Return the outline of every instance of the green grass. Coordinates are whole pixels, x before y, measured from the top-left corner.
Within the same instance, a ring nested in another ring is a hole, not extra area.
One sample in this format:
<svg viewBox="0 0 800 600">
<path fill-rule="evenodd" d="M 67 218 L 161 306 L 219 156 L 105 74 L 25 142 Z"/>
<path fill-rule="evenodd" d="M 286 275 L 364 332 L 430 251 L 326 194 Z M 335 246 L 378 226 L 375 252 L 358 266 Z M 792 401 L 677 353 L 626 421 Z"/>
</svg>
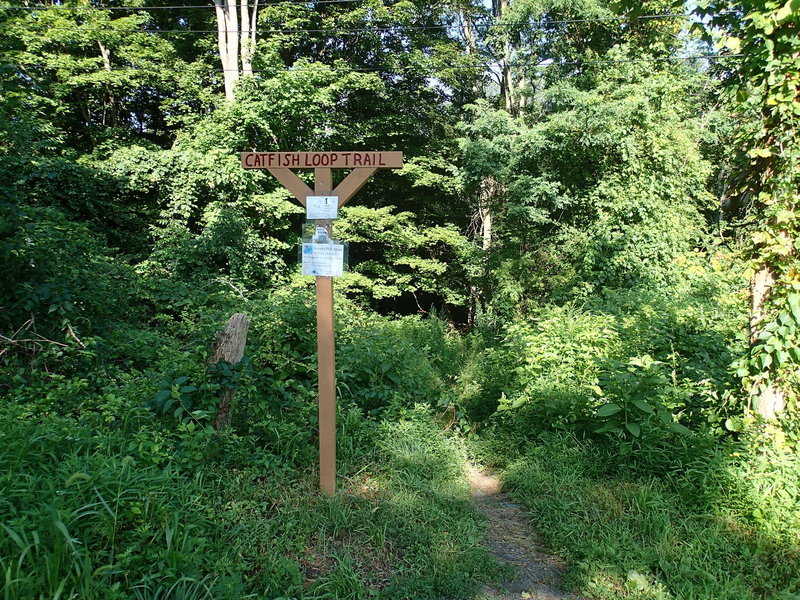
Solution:
<svg viewBox="0 0 800 600">
<path fill-rule="evenodd" d="M 663 478 L 623 474 L 613 466 L 613 457 L 595 444 L 577 441 L 570 435 L 545 436 L 505 469 L 505 482 L 527 509 L 535 525 L 552 549 L 564 555 L 571 566 L 568 575 L 569 588 L 596 599 L 754 600 L 758 599 L 785 600 L 800 598 L 800 549 L 796 530 L 777 537 L 733 508 L 739 488 L 719 489 L 734 473 L 713 473 L 714 464 L 706 463 L 705 485 L 683 473 L 670 483 Z"/>
<path fill-rule="evenodd" d="M 349 438 L 340 493 L 332 499 L 318 495 L 314 470 L 266 462 L 247 467 L 217 459 L 210 442 L 208 463 L 190 470 L 154 464 L 126 453 L 130 434 L 100 434 L 64 418 L 48 417 L 35 424 L 10 407 L 0 413 L 0 600 L 51 598 L 112 599 L 209 599 L 216 598 L 399 599 L 470 598 L 481 584 L 504 573 L 480 544 L 482 522 L 469 503 L 463 472 L 464 451 L 458 442 L 442 434 L 423 409 L 412 410 L 395 422 L 379 424 L 365 420 L 356 428 L 354 411 L 343 417 L 343 431 L 359 432 L 360 439 Z"/>
</svg>

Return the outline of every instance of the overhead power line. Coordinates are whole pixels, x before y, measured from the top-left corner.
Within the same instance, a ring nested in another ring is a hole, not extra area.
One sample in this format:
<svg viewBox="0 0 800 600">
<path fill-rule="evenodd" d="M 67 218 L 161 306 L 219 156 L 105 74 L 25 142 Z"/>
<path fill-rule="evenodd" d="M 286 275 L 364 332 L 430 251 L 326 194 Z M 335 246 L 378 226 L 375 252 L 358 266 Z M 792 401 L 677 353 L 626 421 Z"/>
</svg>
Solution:
<svg viewBox="0 0 800 600">
<path fill-rule="evenodd" d="M 411 70 L 416 70 L 428 74 L 433 71 L 456 70 L 490 70 L 493 65 L 482 64 L 478 65 L 451 64 L 449 65 L 435 65 L 428 69 L 423 69 L 415 65 L 398 66 L 389 68 L 377 67 L 344 67 L 325 65 L 317 67 L 281 67 L 254 69 L 253 73 L 270 73 L 327 72 L 360 72 L 364 73 L 377 72 L 393 73 Z M 732 54 L 728 55 L 700 55 L 646 58 L 614 59 L 597 59 L 565 61 L 513 62 L 507 65 L 514 68 L 543 68 L 586 65 L 591 64 L 610 64 L 660 62 L 702 60 L 723 60 L 744 58 L 745 54 Z M 204 72 L 215 73 L 239 70 L 227 69 L 186 67 L 182 68 L 140 67 L 113 67 L 109 69 L 100 67 L 92 69 L 78 68 L 74 70 L 86 73 L 115 71 L 176 72 Z M 28 64 L 23 67 L 34 68 L 54 68 L 48 65 L 38 64 Z M 0 68 L 19 68 L 21 65 L 9 64 L 0 64 Z"/>
<path fill-rule="evenodd" d="M 315 33 L 319 34 L 332 33 L 383 33 L 403 31 L 443 31 L 460 28 L 459 25 L 440 24 L 436 25 L 396 25 L 361 27 L 290 28 L 265 28 L 263 33 Z M 182 35 L 220 33 L 219 29 L 171 29 L 153 28 L 119 29 L 108 27 L 97 28 L 89 27 L 55 26 L 46 29 L 50 30 L 84 32 L 134 33 L 178 34 Z M 490 23 L 476 24 L 472 25 L 476 30 L 499 28 L 525 27 L 538 30 L 555 25 L 573 24 L 599 22 L 617 22 L 628 19 L 617 17 L 606 18 L 570 19 L 552 19 L 530 22 Z M 658 15 L 641 15 L 635 20 L 652 20 L 686 18 L 685 14 L 662 14 Z M 237 34 L 241 32 L 223 30 L 224 33 Z"/>
<path fill-rule="evenodd" d="M 57 5 L 37 6 L 0 6 L 0 10 L 40 11 L 44 10 L 59 11 L 122 11 L 156 10 L 201 9 L 213 9 L 216 7 L 212 4 L 206 4 L 202 5 L 183 5 L 161 6 L 111 6 L 107 7 L 89 6 L 61 6 Z M 256 6 L 261 7 L 289 5 L 307 6 L 311 5 L 330 4 L 341 4 L 358 2 L 362 0 L 310 0 L 306 2 L 300 1 L 281 1 L 270 3 L 257 3 Z M 243 4 L 239 3 L 234 5 L 239 7 Z M 252 7 L 253 3 L 248 6 Z"/>
</svg>

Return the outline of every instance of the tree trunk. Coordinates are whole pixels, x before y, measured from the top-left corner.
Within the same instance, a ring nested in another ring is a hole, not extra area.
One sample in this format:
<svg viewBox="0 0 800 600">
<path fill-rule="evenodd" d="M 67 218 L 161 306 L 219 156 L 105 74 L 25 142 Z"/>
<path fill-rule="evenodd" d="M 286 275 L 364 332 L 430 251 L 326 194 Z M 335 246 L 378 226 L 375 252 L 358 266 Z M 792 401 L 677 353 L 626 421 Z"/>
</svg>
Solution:
<svg viewBox="0 0 800 600">
<path fill-rule="evenodd" d="M 520 73 L 517 101 L 516 112 L 517 110 L 517 116 L 523 117 L 525 113 L 526 101 L 526 82 L 525 73 L 524 69 L 521 69 L 521 75 Z"/>
<path fill-rule="evenodd" d="M 116 99 L 111 87 L 107 85 L 108 105 L 108 112 L 104 106 L 102 121 L 102 125 L 106 125 L 109 120 L 113 126 L 117 124 L 117 120 Z M 108 72 L 112 72 L 112 67 L 110 57 L 110 49 L 99 40 L 97 41 L 103 62 L 103 68 Z M 107 119 L 107 112 L 110 113 L 110 119 Z"/>
<path fill-rule="evenodd" d="M 501 95 L 503 96 L 505 109 L 509 114 L 514 115 L 516 110 L 515 91 L 511 64 L 513 56 L 513 50 L 510 37 L 506 29 L 504 40 L 502 65 L 501 88 Z M 508 9 L 508 0 L 498 0 L 498 12 L 497 17 L 502 17 Z"/>
<path fill-rule="evenodd" d="M 750 342 L 752 346 L 757 342 L 760 331 L 759 325 L 763 315 L 763 307 L 770 294 L 772 288 L 775 282 L 772 272 L 768 267 L 764 267 L 754 274 L 751 283 L 751 302 L 749 322 L 750 324 Z"/>
<path fill-rule="evenodd" d="M 246 315 L 242 313 L 235 313 L 230 319 L 225 330 L 217 333 L 213 349 L 212 364 L 223 360 L 233 365 L 241 361 L 243 356 L 249 325 L 249 321 Z M 213 423 L 214 429 L 218 431 L 230 425 L 232 400 L 234 395 L 234 389 L 225 389 L 218 405 L 218 411 Z"/>
<path fill-rule="evenodd" d="M 226 100 L 231 101 L 235 99 L 234 92 L 235 84 L 239 77 L 239 29 L 236 5 L 229 0 L 214 0 L 217 22 L 218 46 L 223 73 L 224 84 Z"/>
<path fill-rule="evenodd" d="M 477 37 L 472 16 L 466 10 L 462 12 L 462 28 L 464 37 L 467 57 L 477 57 Z M 473 77 L 472 88 L 473 99 L 478 100 L 482 95 L 479 83 L 481 75 L 477 74 Z"/>
<path fill-rule="evenodd" d="M 478 216 L 480 220 L 480 229 L 482 241 L 482 250 L 487 251 L 491 248 L 493 241 L 493 219 L 494 209 L 500 200 L 504 190 L 503 185 L 492 177 L 486 177 L 480 183 L 478 189 Z"/>
<path fill-rule="evenodd" d="M 506 111 L 511 115 L 515 115 L 515 108 L 516 104 L 515 97 L 515 91 L 511 69 L 511 45 L 508 39 L 504 43 L 504 55 L 502 63 L 502 77 L 501 92 L 504 99 L 504 106 Z"/>
<path fill-rule="evenodd" d="M 491 206 L 493 191 L 493 183 L 490 179 L 486 179 L 481 182 L 479 192 L 479 211 L 481 223 L 482 250 L 487 251 L 491 248 L 492 242 L 492 211 Z"/>
<path fill-rule="evenodd" d="M 777 418 L 780 413 L 785 409 L 785 393 L 777 387 L 776 383 L 770 383 L 768 387 L 756 397 L 755 404 L 755 410 L 758 415 L 767 420 L 772 420 Z"/>
<path fill-rule="evenodd" d="M 253 75 L 252 58 L 255 50 L 256 38 L 256 22 L 257 16 L 258 0 L 254 0 L 252 12 L 249 12 L 249 8 L 247 0 L 242 0 L 241 7 L 241 19 L 240 49 L 242 69 L 242 75 Z"/>
</svg>

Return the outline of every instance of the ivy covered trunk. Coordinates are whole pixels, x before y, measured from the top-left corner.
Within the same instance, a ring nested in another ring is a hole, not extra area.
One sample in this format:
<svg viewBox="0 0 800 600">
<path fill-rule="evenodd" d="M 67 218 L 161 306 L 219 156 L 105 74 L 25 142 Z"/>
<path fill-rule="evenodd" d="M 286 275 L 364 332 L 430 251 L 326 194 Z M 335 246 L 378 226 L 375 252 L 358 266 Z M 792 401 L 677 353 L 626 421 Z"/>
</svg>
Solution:
<svg viewBox="0 0 800 600">
<path fill-rule="evenodd" d="M 757 348 L 764 332 L 762 321 L 765 316 L 766 303 L 776 280 L 770 267 L 764 266 L 754 274 L 751 283 L 751 301 L 749 322 L 751 350 Z M 752 407 L 758 415 L 765 419 L 774 419 L 785 408 L 785 393 L 778 386 L 775 381 L 761 381 L 757 380 L 749 395 L 754 399 Z"/>
<path fill-rule="evenodd" d="M 742 173 L 739 197 L 749 201 L 751 214 L 756 217 L 749 250 L 752 269 L 749 330 L 750 344 L 747 367 L 742 370 L 744 390 L 749 393 L 751 409 L 764 419 L 775 419 L 795 400 L 800 386 L 800 353 L 798 335 L 800 328 L 800 264 L 798 257 L 800 228 L 797 213 L 800 184 L 800 81 L 796 73 L 800 57 L 800 1 L 790 0 L 784 3 L 761 0 L 714 0 L 694 9 L 698 16 L 708 19 L 707 39 L 739 56 L 738 77 L 729 79 L 730 90 L 734 92 L 740 114 L 745 118 L 739 134 L 741 144 L 751 162 L 750 168 Z"/>
</svg>

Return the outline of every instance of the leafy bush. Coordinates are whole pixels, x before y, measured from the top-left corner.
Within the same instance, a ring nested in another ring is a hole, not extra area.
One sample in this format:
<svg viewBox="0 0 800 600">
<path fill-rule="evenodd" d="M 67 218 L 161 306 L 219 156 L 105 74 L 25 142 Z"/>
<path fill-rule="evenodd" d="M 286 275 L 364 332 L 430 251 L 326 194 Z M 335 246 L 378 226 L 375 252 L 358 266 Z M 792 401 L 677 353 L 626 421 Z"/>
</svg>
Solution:
<svg viewBox="0 0 800 600">
<path fill-rule="evenodd" d="M 696 272 L 675 283 L 669 296 L 647 289 L 609 290 L 591 302 L 544 306 L 507 325 L 501 345 L 491 348 L 481 356 L 482 369 L 474 369 L 465 381 L 465 402 L 477 418 L 498 409 L 489 422 L 520 440 L 551 428 L 566 429 L 591 437 L 604 436 L 619 450 L 644 456 L 649 446 L 688 433 L 687 427 L 698 432 L 717 430 L 732 411 L 739 410 L 720 401 L 720 390 L 732 385 L 730 366 L 739 337 L 741 310 L 735 291 L 735 278 L 725 278 L 712 269 L 697 268 L 703 263 L 691 263 Z"/>
<path fill-rule="evenodd" d="M 82 344 L 77 338 L 109 333 L 120 321 L 119 306 L 127 306 L 137 285 L 130 268 L 113 258 L 101 239 L 84 225 L 66 220 L 64 214 L 53 208 L 27 208 L 17 213 L 16 226 L 5 242 L 5 259 L 0 266 L 0 275 L 6 283 L 0 293 L 0 329 L 8 336 L 35 340 L 16 344 L 15 349 L 35 352 L 55 342 L 62 348 L 77 348 Z M 34 341 L 42 336 L 46 339 Z"/>
<path fill-rule="evenodd" d="M 337 381 L 342 391 L 343 400 L 353 402 L 368 414 L 381 417 L 388 411 L 402 407 L 412 407 L 417 404 L 437 405 L 444 391 L 442 382 L 429 360 L 423 348 L 415 345 L 405 334 L 404 321 L 392 322 L 381 319 L 372 319 L 361 323 L 357 329 L 350 325 L 343 332 L 338 349 Z"/>
<path fill-rule="evenodd" d="M 469 290 L 465 285 L 465 274 L 472 268 L 476 258 L 476 250 L 452 224 L 433 227 L 423 227 L 418 224 L 413 213 L 407 211 L 397 212 L 393 206 L 374 208 L 352 206 L 344 209 L 336 227 L 336 236 L 353 244 L 351 256 L 351 272 L 342 279 L 342 287 L 356 297 L 364 297 L 374 302 L 409 295 L 420 308 L 420 296 L 437 299 L 442 305 L 465 306 Z"/>
</svg>

